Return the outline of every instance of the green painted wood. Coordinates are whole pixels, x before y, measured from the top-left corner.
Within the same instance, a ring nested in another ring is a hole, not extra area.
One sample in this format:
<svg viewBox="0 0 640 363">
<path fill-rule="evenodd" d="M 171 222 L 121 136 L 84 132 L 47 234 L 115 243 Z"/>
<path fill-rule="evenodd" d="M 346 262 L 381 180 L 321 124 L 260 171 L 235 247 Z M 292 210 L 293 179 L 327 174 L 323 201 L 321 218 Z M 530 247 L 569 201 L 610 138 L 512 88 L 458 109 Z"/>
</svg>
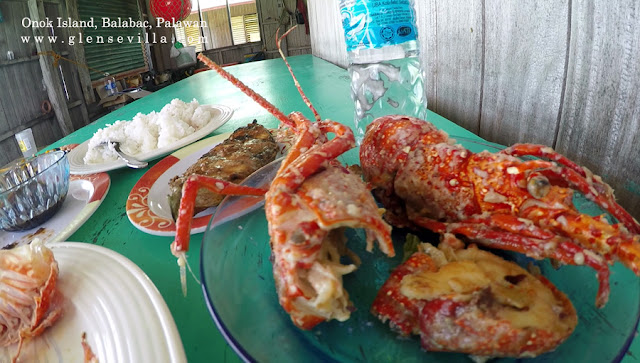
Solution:
<svg viewBox="0 0 640 363">
<path fill-rule="evenodd" d="M 128 27 L 103 27 L 102 18 L 130 20 L 137 21 L 141 20 L 141 16 L 138 1 L 122 0 L 111 0 L 107 2 L 99 2 L 91 0 L 77 0 L 79 20 L 84 21 L 94 20 L 96 28 L 87 27 L 81 30 L 76 41 L 79 45 L 82 37 L 86 63 L 93 68 L 114 75 L 146 67 L 144 47 L 145 35 L 142 28 Z M 101 73 L 91 72 L 90 78 L 93 82 L 103 77 Z M 118 37 L 122 37 L 122 42 L 118 41 Z"/>
<path fill-rule="evenodd" d="M 125 212 L 126 198 L 136 182 L 147 170 L 122 169 L 109 172 L 112 184 L 109 193 L 97 211 L 69 240 L 97 244 L 119 252 L 134 262 L 149 276 L 164 298 L 176 322 L 189 362 L 239 362 L 239 358 L 223 339 L 210 316 L 200 287 L 192 278 L 188 277 L 188 294 L 185 299 L 181 294 L 177 264 L 168 247 L 174 238 L 148 235 L 136 229 L 129 221 Z M 129 120 L 138 112 L 147 113 L 159 110 L 175 97 L 188 102 L 195 97 L 202 104 L 224 104 L 235 110 L 232 119 L 212 134 L 218 134 L 232 131 L 251 122 L 254 118 L 267 127 L 278 127 L 278 121 L 228 82 L 212 71 L 206 71 L 180 81 L 111 113 L 54 143 L 48 149 L 72 143 L 80 143 L 88 139 L 99 129 L 118 120 Z M 349 77 L 347 71 L 313 56 L 303 54 L 289 59 L 303 89 L 322 117 L 331 119 L 353 127 L 353 108 L 349 93 Z M 284 112 L 301 111 L 309 118 L 313 116 L 302 101 L 282 60 L 275 59 L 225 68 Z M 472 133 L 436 114 L 430 112 L 427 119 L 451 135 L 480 139 Z M 200 250 L 203 234 L 196 234 L 191 237 L 191 245 L 188 260 L 196 275 L 200 275 Z M 357 162 L 358 156 L 355 149 L 348 152 L 341 160 L 347 163 Z M 640 353 L 640 345 L 636 339 L 631 351 Z"/>
</svg>

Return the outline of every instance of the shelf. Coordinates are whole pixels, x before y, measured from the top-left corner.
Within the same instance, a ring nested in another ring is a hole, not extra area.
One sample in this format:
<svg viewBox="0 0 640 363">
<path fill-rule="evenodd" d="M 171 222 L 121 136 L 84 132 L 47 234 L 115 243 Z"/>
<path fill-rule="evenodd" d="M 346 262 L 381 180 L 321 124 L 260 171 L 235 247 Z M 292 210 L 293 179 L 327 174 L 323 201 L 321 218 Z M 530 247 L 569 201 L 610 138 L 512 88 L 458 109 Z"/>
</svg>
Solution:
<svg viewBox="0 0 640 363">
<path fill-rule="evenodd" d="M 0 60 L 0 66 L 8 66 L 22 63 L 34 61 L 39 59 L 39 55 L 34 55 L 36 56 L 32 56 L 20 58 L 12 60 Z"/>
</svg>

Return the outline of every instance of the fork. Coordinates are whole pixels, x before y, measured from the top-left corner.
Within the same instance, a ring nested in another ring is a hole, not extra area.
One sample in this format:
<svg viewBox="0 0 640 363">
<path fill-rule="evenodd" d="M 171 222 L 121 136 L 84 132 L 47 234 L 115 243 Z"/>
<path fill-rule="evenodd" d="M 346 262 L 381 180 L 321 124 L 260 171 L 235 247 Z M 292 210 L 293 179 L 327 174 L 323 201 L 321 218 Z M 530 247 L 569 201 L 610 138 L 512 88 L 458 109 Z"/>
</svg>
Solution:
<svg viewBox="0 0 640 363">
<path fill-rule="evenodd" d="M 99 144 L 99 146 L 108 146 L 108 144 L 114 144 L 114 149 L 120 158 L 125 161 L 127 166 L 131 168 L 137 169 L 144 168 L 148 166 L 147 162 L 136 159 L 136 158 L 121 151 L 120 147 L 120 143 L 116 141 L 105 141 Z"/>
</svg>

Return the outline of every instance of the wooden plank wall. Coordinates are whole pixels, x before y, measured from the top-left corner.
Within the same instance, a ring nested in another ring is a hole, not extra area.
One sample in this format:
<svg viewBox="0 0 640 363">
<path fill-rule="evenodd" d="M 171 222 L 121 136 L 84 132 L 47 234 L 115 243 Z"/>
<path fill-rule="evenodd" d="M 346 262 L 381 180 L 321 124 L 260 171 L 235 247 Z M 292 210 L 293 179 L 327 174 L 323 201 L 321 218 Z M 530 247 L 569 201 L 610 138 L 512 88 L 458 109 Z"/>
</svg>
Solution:
<svg viewBox="0 0 640 363">
<path fill-rule="evenodd" d="M 62 137 L 62 132 L 51 111 L 48 115 L 43 115 L 41 108 L 41 103 L 49 98 L 43 82 L 42 73 L 36 52 L 35 44 L 32 42 L 28 44 L 20 42 L 20 35 L 32 35 L 32 31 L 23 27 L 20 19 L 30 16 L 27 2 L 21 1 L 0 1 L 0 8 L 3 14 L 4 22 L 0 23 L 0 86 L 0 141 L 0 167 L 22 155 L 13 134 L 31 127 L 38 147 L 46 146 Z M 8 49 L 14 52 L 15 60 L 11 61 L 5 60 Z"/>
<path fill-rule="evenodd" d="M 217 9 L 204 12 L 203 17 L 208 23 L 208 28 L 204 28 L 205 37 L 207 38 L 207 49 L 219 48 L 229 46 L 232 44 L 232 39 L 229 27 L 228 13 L 226 8 L 224 9 Z"/>
<path fill-rule="evenodd" d="M 77 65 L 66 61 L 60 61 L 59 66 L 63 76 L 64 86 L 68 96 L 67 105 L 70 119 L 74 130 L 81 128 L 89 123 L 89 118 L 84 95 L 81 84 L 81 80 L 79 72 L 81 68 Z M 65 11 L 59 4 L 49 3 L 44 3 L 46 15 L 50 18 L 64 17 Z M 56 53 L 61 54 L 70 59 L 74 59 L 73 47 L 61 42 L 52 43 L 52 48 Z M 59 37 L 68 39 L 69 35 L 69 28 L 60 28 L 54 25 L 54 32 Z"/>
<path fill-rule="evenodd" d="M 344 68 L 348 66 L 344 34 L 342 28 L 338 0 L 332 0 L 327 2 L 315 1 L 312 0 L 307 2 L 308 6 L 310 27 L 312 54 L 319 57 L 327 60 Z"/>
<path fill-rule="evenodd" d="M 232 45 L 232 40 L 231 31 L 229 25 L 229 11 L 232 17 L 248 14 L 257 14 L 257 7 L 255 3 L 248 3 L 250 4 L 232 5 L 230 8 L 228 13 L 226 7 L 203 11 L 203 20 L 207 21 L 208 28 L 203 29 L 205 36 L 207 39 L 207 49 L 211 49 L 227 47 Z"/>
<path fill-rule="evenodd" d="M 276 31 L 279 27 L 281 34 L 295 24 L 295 16 L 285 17 L 286 21 L 281 24 L 281 15 L 283 11 L 283 6 L 292 14 L 295 12 L 297 0 L 258 0 L 258 7 L 260 23 L 262 30 L 262 39 L 267 59 L 280 58 L 275 39 Z M 306 30 L 304 25 L 300 25 L 295 29 L 282 41 L 282 47 L 285 55 L 292 56 L 311 53 L 311 39 L 309 34 L 306 34 Z"/>
<path fill-rule="evenodd" d="M 623 0 L 612 3 L 605 0 L 563 0 L 554 2 L 483 0 L 462 1 L 429 0 L 416 2 L 423 66 L 427 74 L 428 108 L 491 141 L 506 144 L 533 142 L 551 146 L 600 175 L 614 187 L 618 201 L 638 219 L 640 214 L 640 4 L 634 0 Z M 337 1 L 333 0 L 330 5 L 309 0 L 313 54 L 344 67 L 347 63 Z"/>
<path fill-rule="evenodd" d="M 570 31 L 571 41 L 568 51 L 567 74 L 560 114 L 559 130 L 555 146 L 560 152 L 568 154 L 602 176 L 614 186 L 618 200 L 635 214 L 636 219 L 640 218 L 640 4 L 633 0 L 611 2 L 586 0 L 573 3 L 570 12 L 571 26 Z"/>
</svg>

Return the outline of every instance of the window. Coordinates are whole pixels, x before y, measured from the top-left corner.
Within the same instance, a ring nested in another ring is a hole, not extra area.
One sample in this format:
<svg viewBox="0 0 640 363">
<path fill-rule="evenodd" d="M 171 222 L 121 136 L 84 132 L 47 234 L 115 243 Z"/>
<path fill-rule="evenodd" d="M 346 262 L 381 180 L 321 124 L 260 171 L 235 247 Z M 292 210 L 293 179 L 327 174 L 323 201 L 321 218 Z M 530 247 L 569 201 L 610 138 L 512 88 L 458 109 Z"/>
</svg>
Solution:
<svg viewBox="0 0 640 363">
<path fill-rule="evenodd" d="M 231 18 L 231 24 L 233 39 L 234 44 L 241 44 L 247 42 L 247 37 L 245 29 L 244 16 L 236 16 Z"/>
<path fill-rule="evenodd" d="M 233 36 L 234 44 L 243 44 L 243 43 L 260 41 L 260 34 L 258 22 L 257 14 L 250 14 L 246 15 L 235 16 L 231 18 L 231 25 Z"/>
<path fill-rule="evenodd" d="M 195 46 L 196 52 L 199 52 L 203 50 L 203 43 L 201 35 L 200 28 L 198 25 L 191 25 L 194 24 L 198 24 L 199 18 L 197 12 L 195 14 L 193 13 L 184 20 L 184 24 L 189 24 L 186 26 L 175 27 L 176 40 L 183 44 L 185 46 Z"/>
<path fill-rule="evenodd" d="M 147 55 L 143 42 L 134 41 L 112 42 L 119 37 L 135 39 L 144 39 L 144 29 L 131 27 L 102 27 L 101 17 L 109 17 L 113 19 L 120 17 L 124 19 L 130 18 L 135 21 L 142 20 L 138 1 L 124 0 L 97 1 L 93 0 L 77 0 L 79 19 L 87 21 L 95 17 L 96 29 L 87 26 L 82 32 L 85 39 L 91 37 L 92 41 L 83 43 L 86 62 L 90 67 L 110 74 L 118 78 L 133 74 L 138 74 L 148 70 Z M 91 72 L 90 76 L 95 85 L 104 75 L 97 72 Z"/>
<path fill-rule="evenodd" d="M 192 0 L 192 13 L 185 19 L 184 26 L 175 26 L 175 32 L 176 40 L 187 46 L 195 46 L 197 51 L 219 48 L 251 42 L 257 42 L 261 41 L 256 1 L 252 0 Z M 190 25 L 199 22 L 202 26 Z"/>
</svg>

